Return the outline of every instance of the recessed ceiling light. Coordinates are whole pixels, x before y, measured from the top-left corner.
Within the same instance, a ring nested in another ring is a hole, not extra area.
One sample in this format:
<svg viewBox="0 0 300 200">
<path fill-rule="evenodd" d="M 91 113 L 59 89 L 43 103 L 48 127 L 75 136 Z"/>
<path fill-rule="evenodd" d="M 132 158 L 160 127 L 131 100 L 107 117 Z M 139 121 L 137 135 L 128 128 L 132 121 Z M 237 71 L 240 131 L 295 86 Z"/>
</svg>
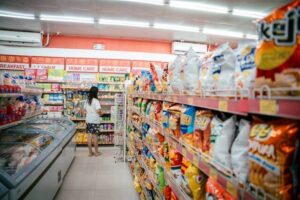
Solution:
<svg viewBox="0 0 300 200">
<path fill-rule="evenodd" d="M 266 16 L 268 14 L 264 13 L 258 12 L 246 10 L 238 9 L 233 9 L 232 14 L 232 15 L 246 17 L 258 19 L 260 19 Z"/>
<path fill-rule="evenodd" d="M 193 32 L 199 32 L 199 27 L 189 26 L 187 26 L 172 24 L 158 23 L 154 23 L 153 27 L 157 29 L 174 30 L 180 31 Z"/>
<path fill-rule="evenodd" d="M 31 19 L 31 20 L 35 19 L 35 16 L 32 14 L 28 14 L 15 12 L 5 11 L 0 11 L 0 17 L 18 18 L 21 19 Z"/>
<path fill-rule="evenodd" d="M 44 21 L 48 21 L 63 22 L 81 23 L 86 23 L 90 24 L 94 23 L 94 19 L 93 18 L 81 17 L 66 16 L 62 16 L 46 15 L 41 15 L 40 18 L 40 20 Z"/>
<path fill-rule="evenodd" d="M 160 5 L 160 6 L 164 5 L 164 0 L 119 0 L 122 1 L 131 2 L 138 3 L 149 4 L 156 5 Z"/>
<path fill-rule="evenodd" d="M 141 27 L 150 27 L 149 23 L 147 22 L 134 21 L 122 20 L 106 19 L 99 19 L 99 24 L 106 25 L 124 26 Z"/>
<path fill-rule="evenodd" d="M 208 4 L 192 2 L 185 1 L 181 1 L 171 0 L 169 4 L 172 7 L 178 8 L 185 9 L 197 10 L 205 12 L 221 13 L 225 13 L 224 14 L 229 12 L 229 9 L 225 7 L 217 6 Z"/>
<path fill-rule="evenodd" d="M 239 32 L 229 31 L 217 29 L 214 29 L 204 28 L 203 31 L 204 34 L 214 35 L 223 36 L 230 37 L 243 38 L 243 33 Z"/>
</svg>

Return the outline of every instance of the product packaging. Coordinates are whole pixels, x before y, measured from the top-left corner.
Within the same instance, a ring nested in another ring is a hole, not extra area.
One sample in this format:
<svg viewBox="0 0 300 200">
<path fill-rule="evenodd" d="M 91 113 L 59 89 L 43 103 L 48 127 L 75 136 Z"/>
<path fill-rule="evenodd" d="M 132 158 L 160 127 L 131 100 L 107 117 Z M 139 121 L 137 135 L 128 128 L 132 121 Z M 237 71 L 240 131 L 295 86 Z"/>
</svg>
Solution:
<svg viewBox="0 0 300 200">
<path fill-rule="evenodd" d="M 170 88 L 169 92 L 178 93 L 182 92 L 183 90 L 183 75 L 182 62 L 182 58 L 181 56 L 177 56 L 173 63 L 171 65 L 170 64 L 168 69 L 170 81 Z"/>
<path fill-rule="evenodd" d="M 179 104 L 173 104 L 168 110 L 170 114 L 169 121 L 169 129 L 173 135 L 177 138 L 180 138 L 180 126 L 181 110 L 181 105 Z"/>
<path fill-rule="evenodd" d="M 200 94 L 205 94 L 203 93 L 207 90 L 211 90 L 212 85 L 211 85 L 212 83 L 208 81 L 210 76 L 211 77 L 212 77 L 213 61 L 213 57 L 212 59 L 213 54 L 212 52 L 208 52 L 201 60 L 201 62 L 199 74 L 199 84 Z"/>
<path fill-rule="evenodd" d="M 186 105 L 182 105 L 181 114 L 180 125 L 181 133 L 181 137 L 183 140 L 185 142 L 190 145 L 194 144 L 193 143 L 194 122 L 195 120 L 195 112 L 196 110 L 194 106 Z"/>
<path fill-rule="evenodd" d="M 184 82 L 183 80 L 184 91 L 188 93 L 194 94 L 198 91 L 199 83 L 198 85 L 199 74 L 200 62 L 198 58 L 198 56 L 192 48 L 190 48 L 187 53 L 186 56 L 185 60 L 183 64 L 183 66 Z"/>
<path fill-rule="evenodd" d="M 211 178 L 209 178 L 206 184 L 206 199 L 208 200 L 212 199 L 217 200 L 234 200 L 234 198 L 225 190 L 217 183 Z"/>
<path fill-rule="evenodd" d="M 152 76 L 155 87 L 155 91 L 152 92 L 162 92 L 162 79 L 163 71 L 160 66 L 156 65 L 152 63 L 150 63 L 150 69 Z"/>
<path fill-rule="evenodd" d="M 250 183 L 259 188 L 264 190 L 264 191 L 277 199 L 292 199 L 293 189 L 292 175 L 290 169 L 292 162 L 293 155 L 295 151 L 295 144 L 297 139 L 297 135 L 299 131 L 299 126 L 298 122 L 291 120 L 281 119 L 269 121 L 264 121 L 255 117 L 253 120 L 250 132 L 249 147 L 249 179 Z"/>
</svg>

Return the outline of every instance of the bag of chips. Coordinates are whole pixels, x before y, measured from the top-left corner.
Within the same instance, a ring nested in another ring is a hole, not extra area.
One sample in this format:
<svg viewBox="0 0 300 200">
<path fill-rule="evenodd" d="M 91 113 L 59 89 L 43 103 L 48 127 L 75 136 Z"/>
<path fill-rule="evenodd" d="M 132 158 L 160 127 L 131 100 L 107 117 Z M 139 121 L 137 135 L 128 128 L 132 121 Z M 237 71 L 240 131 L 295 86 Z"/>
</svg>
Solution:
<svg viewBox="0 0 300 200">
<path fill-rule="evenodd" d="M 235 88 L 243 91 L 239 92 L 244 95 L 248 95 L 250 94 L 246 91 L 243 90 L 248 90 L 252 91 L 253 90 L 255 81 L 256 73 L 255 56 L 256 44 L 254 43 L 248 43 L 244 44 L 239 44 L 239 45 L 236 51 L 236 55 L 237 59 L 236 58 L 235 79 Z"/>
<path fill-rule="evenodd" d="M 216 200 L 234 200 L 234 198 L 225 190 L 216 182 L 211 178 L 209 178 L 206 184 L 206 199 L 209 200 L 211 199 Z"/>
<path fill-rule="evenodd" d="M 291 120 L 282 119 L 270 121 L 263 121 L 255 117 L 251 126 L 249 142 L 249 181 L 257 187 L 262 189 L 267 193 L 273 196 L 277 199 L 292 199 L 292 188 L 293 190 L 292 175 L 290 169 L 292 162 L 293 154 L 295 151 L 295 144 L 299 128 L 298 122 Z"/>
<path fill-rule="evenodd" d="M 194 131 L 193 146 L 201 151 L 207 153 L 209 152 L 210 142 L 210 138 L 211 128 L 210 124 L 212 119 L 214 115 L 210 110 L 197 110 L 195 116 L 194 128 L 196 129 Z"/>
<path fill-rule="evenodd" d="M 224 121 L 223 121 L 217 116 L 216 116 L 212 119 L 211 123 L 210 148 L 210 152 L 212 157 L 212 161 L 216 166 L 220 165 L 226 169 L 231 169 L 231 158 L 230 151 L 235 134 L 236 127 L 235 126 L 236 117 L 232 116 Z"/>
<path fill-rule="evenodd" d="M 170 81 L 170 92 L 177 93 L 179 93 L 183 91 L 183 77 L 182 62 L 182 58 L 181 56 L 177 56 L 173 63 L 171 65 L 170 64 L 168 69 Z"/>
<path fill-rule="evenodd" d="M 248 141 L 250 129 L 250 122 L 244 119 L 239 120 L 238 130 L 238 134 L 234 141 L 232 145 L 231 152 L 232 168 L 234 173 L 238 179 L 241 183 L 246 183 L 248 172 L 249 167 L 248 164 L 248 151 L 249 145 Z"/>
<path fill-rule="evenodd" d="M 168 110 L 170 106 L 170 103 L 169 102 L 165 102 L 164 100 L 163 104 L 162 119 L 162 124 L 164 128 L 169 128 L 169 122 L 170 112 Z"/>
<path fill-rule="evenodd" d="M 197 92 L 199 84 L 197 82 L 199 78 L 199 74 L 200 62 L 197 55 L 192 48 L 190 48 L 187 53 L 186 56 L 183 66 L 184 79 L 183 83 L 184 87 L 184 90 L 188 93 L 194 94 Z"/>
<path fill-rule="evenodd" d="M 162 90 L 165 94 L 168 90 L 168 65 L 165 65 L 163 69 L 162 80 Z"/>
<path fill-rule="evenodd" d="M 209 77 L 212 77 L 212 73 L 213 61 L 212 57 L 213 53 L 211 52 L 207 53 L 201 60 L 199 74 L 199 86 L 200 92 L 202 95 L 203 91 L 210 90 L 212 89 L 211 86 L 212 83 L 208 81 Z"/>
<path fill-rule="evenodd" d="M 180 138 L 180 126 L 181 110 L 181 105 L 179 104 L 172 104 L 174 105 L 170 106 L 168 110 L 170 114 L 169 121 L 169 129 L 173 135 L 177 138 Z"/>
<path fill-rule="evenodd" d="M 191 145 L 193 144 L 193 137 L 194 127 L 195 115 L 195 111 L 196 111 L 194 106 L 186 105 L 182 105 L 181 114 L 180 124 L 181 128 L 181 136 L 184 142 Z"/>
<path fill-rule="evenodd" d="M 187 181 L 189 189 L 190 189 L 193 200 L 203 200 L 205 199 L 206 189 L 205 189 L 207 178 L 205 174 L 203 173 L 196 167 L 192 164 L 191 163 L 185 171 L 184 176 L 186 181 Z"/>
<path fill-rule="evenodd" d="M 174 177 L 175 180 L 178 185 L 180 185 L 182 178 L 181 167 L 182 159 L 182 155 L 178 152 L 172 149 L 171 148 L 169 152 L 170 162 L 171 172 Z"/>
<path fill-rule="evenodd" d="M 257 77 L 260 77 L 258 86 L 265 84 L 276 87 L 295 87 L 300 85 L 300 49 L 299 12 L 300 0 L 296 0 L 276 10 L 259 22 L 258 28 L 260 41 L 256 51 L 255 60 L 257 67 Z M 294 94 L 292 93 L 285 93 L 281 95 L 300 95 L 299 93 Z"/>
<path fill-rule="evenodd" d="M 155 90 L 152 92 L 162 92 L 162 79 L 163 71 L 160 66 L 156 65 L 152 63 L 150 63 L 150 69 L 152 76 L 153 82 L 155 86 Z"/>
</svg>

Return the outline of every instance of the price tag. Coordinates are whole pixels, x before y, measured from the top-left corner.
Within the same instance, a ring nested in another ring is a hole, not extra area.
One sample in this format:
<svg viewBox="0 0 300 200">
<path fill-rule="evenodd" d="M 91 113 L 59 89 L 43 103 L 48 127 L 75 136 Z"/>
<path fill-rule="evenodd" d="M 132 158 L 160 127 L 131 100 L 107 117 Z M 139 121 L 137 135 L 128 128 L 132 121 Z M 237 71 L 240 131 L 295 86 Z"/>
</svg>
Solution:
<svg viewBox="0 0 300 200">
<path fill-rule="evenodd" d="M 184 147 L 182 150 L 182 155 L 185 157 L 187 157 L 187 151 Z"/>
<path fill-rule="evenodd" d="M 261 113 L 272 114 L 276 114 L 278 111 L 278 105 L 276 101 L 277 100 L 260 100 L 259 103 L 259 112 Z"/>
<path fill-rule="evenodd" d="M 194 98 L 192 97 L 188 97 L 187 102 L 187 104 L 192 105 L 194 104 Z"/>
<path fill-rule="evenodd" d="M 197 155 L 193 155 L 193 162 L 196 167 L 198 167 L 199 163 L 199 157 Z"/>
<path fill-rule="evenodd" d="M 217 177 L 218 175 L 216 170 L 212 168 L 210 168 L 209 173 L 209 177 L 213 179 L 215 181 L 217 181 Z"/>
<path fill-rule="evenodd" d="M 238 194 L 237 187 L 232 184 L 231 182 L 227 181 L 226 186 L 227 191 L 229 191 L 229 192 L 234 198 L 235 199 L 239 198 L 238 197 Z"/>
<path fill-rule="evenodd" d="M 218 109 L 222 111 L 228 111 L 228 102 L 226 101 L 222 101 L 222 100 L 218 102 Z"/>
</svg>

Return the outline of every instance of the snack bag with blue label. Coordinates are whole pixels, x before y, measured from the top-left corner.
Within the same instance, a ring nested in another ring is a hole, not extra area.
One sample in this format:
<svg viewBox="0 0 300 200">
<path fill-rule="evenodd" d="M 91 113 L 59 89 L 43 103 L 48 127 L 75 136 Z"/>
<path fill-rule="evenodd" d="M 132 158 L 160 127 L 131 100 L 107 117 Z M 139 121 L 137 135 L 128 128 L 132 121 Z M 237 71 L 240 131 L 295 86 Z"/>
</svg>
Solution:
<svg viewBox="0 0 300 200">
<path fill-rule="evenodd" d="M 184 142 L 191 145 L 193 144 L 194 123 L 195 119 L 195 114 L 196 110 L 194 106 L 186 105 L 184 105 L 182 106 L 180 123 L 181 136 Z"/>
</svg>

